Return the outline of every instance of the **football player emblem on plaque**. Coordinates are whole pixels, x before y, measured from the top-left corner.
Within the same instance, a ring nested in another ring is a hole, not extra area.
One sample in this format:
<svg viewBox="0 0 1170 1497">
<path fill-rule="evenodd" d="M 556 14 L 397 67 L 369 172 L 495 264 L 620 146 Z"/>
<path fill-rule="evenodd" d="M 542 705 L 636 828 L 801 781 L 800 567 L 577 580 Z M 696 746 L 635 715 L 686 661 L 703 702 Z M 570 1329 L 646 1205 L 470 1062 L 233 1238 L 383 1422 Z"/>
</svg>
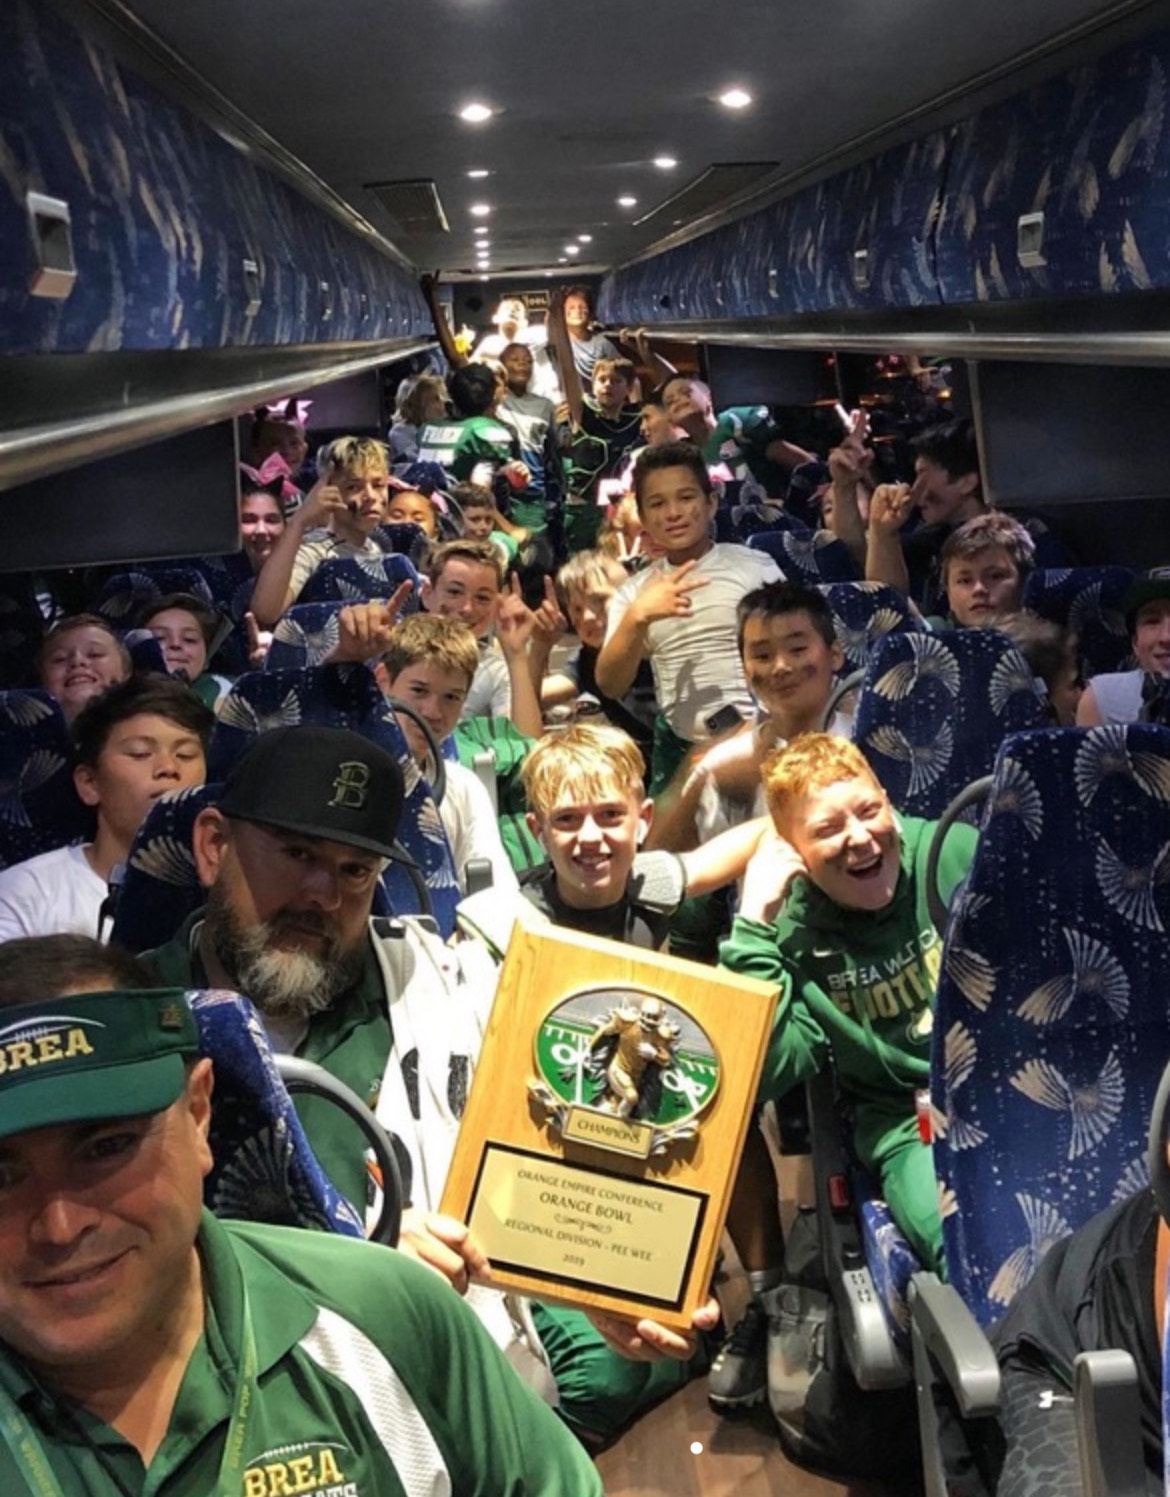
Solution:
<svg viewBox="0 0 1170 1497">
<path fill-rule="evenodd" d="M 775 987 L 748 978 L 560 928 L 518 925 L 513 930 L 440 1209 L 464 1221 L 489 1257 L 493 1283 L 544 1298 L 687 1326 L 707 1293 L 743 1141 L 749 1125 L 776 1003 Z"/>
<path fill-rule="evenodd" d="M 531 1098 L 544 1109 L 549 1127 L 572 1139 L 643 1158 L 694 1138 L 700 1115 L 714 1096 L 719 1080 L 719 1062 L 713 1044 L 696 1021 L 669 998 L 644 990 L 589 987 L 559 1002 L 538 1030 L 535 1048 L 539 1078 L 529 1082 Z"/>
</svg>

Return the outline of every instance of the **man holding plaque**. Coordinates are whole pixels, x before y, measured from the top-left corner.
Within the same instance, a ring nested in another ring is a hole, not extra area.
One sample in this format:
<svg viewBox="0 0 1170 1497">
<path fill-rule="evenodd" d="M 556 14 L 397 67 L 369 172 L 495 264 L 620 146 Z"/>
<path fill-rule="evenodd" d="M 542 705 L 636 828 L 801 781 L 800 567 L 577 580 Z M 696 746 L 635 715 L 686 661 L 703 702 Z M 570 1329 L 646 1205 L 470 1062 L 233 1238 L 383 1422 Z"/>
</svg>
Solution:
<svg viewBox="0 0 1170 1497">
<path fill-rule="evenodd" d="M 606 1333 L 627 1359 L 616 1357 L 580 1313 L 554 1345 L 541 1349 L 526 1313 L 514 1318 L 500 1294 L 479 1284 L 489 1265 L 464 1224 L 436 1212 L 495 991 L 495 966 L 476 941 L 451 949 L 414 920 L 374 921 L 370 912 L 378 874 L 395 840 L 402 799 L 401 773 L 391 755 L 359 735 L 342 729 L 305 725 L 263 733 L 233 767 L 217 806 L 199 814 L 193 848 L 209 900 L 170 944 L 147 956 L 160 978 L 176 986 L 226 986 L 243 992 L 257 1005 L 274 1049 L 302 1054 L 324 1066 L 372 1104 L 411 1154 L 413 1188 L 399 1246 L 427 1263 L 472 1299 L 473 1308 L 524 1378 L 558 1400 L 562 1417 L 584 1437 L 602 1440 L 639 1407 L 642 1386 L 669 1375 L 631 1361 L 657 1350 L 686 1355 L 686 1339 L 613 1323 Z M 309 1140 L 330 1177 L 361 1210 L 366 1201 L 364 1146 L 354 1128 L 309 1099 L 300 1110 Z"/>
</svg>

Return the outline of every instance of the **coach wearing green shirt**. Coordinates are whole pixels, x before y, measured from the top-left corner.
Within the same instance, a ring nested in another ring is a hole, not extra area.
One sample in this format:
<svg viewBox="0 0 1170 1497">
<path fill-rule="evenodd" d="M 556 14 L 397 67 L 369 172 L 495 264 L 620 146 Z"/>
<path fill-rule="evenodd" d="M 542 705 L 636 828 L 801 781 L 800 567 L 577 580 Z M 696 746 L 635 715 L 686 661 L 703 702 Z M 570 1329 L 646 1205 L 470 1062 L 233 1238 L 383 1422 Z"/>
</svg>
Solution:
<svg viewBox="0 0 1170 1497">
<path fill-rule="evenodd" d="M 0 1492 L 47 1497 L 251 1497 L 338 1492 L 358 1497 L 519 1492 L 550 1497 L 592 1497 L 603 1489 L 589 1460 L 548 1409 L 516 1378 L 477 1321 L 440 1278 L 397 1252 L 328 1234 L 216 1221 L 201 1208 L 213 1088 L 212 1061 L 199 1057 L 195 1023 L 181 991 L 139 987 L 150 976 L 132 960 L 81 938 L 58 936 L 6 943 L 0 961 Z"/>
</svg>

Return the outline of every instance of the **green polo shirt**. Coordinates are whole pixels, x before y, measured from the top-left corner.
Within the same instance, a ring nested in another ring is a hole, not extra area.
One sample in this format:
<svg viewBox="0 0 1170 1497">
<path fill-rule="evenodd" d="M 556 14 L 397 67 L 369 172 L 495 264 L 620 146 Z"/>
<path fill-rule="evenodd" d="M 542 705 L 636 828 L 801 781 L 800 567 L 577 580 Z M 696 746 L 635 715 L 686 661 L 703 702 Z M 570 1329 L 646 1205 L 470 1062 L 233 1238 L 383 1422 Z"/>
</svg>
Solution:
<svg viewBox="0 0 1170 1497">
<path fill-rule="evenodd" d="M 0 1345 L 0 1404 L 17 1403 L 66 1497 L 115 1497 L 120 1488 L 134 1497 L 221 1497 L 217 1479 L 231 1422 L 249 1315 L 257 1353 L 257 1394 L 243 1427 L 242 1470 L 223 1497 L 405 1497 L 409 1490 L 472 1497 L 524 1492 L 529 1497 L 594 1497 L 603 1490 L 595 1469 L 576 1441 L 515 1374 L 460 1298 L 432 1271 L 393 1251 L 351 1239 L 287 1228 L 219 1222 L 205 1212 L 198 1243 L 205 1272 L 206 1329 L 188 1364 L 164 1440 L 147 1469 L 136 1450 L 107 1425 L 73 1406 L 68 1413 L 33 1386 L 20 1364 Z M 0 1492 L 13 1497 L 28 1490 L 6 1443 L 0 1440 Z"/>
<path fill-rule="evenodd" d="M 391 1025 L 382 976 L 371 940 L 366 943 L 364 964 L 358 981 L 327 1009 L 312 1016 L 296 1054 L 318 1064 L 374 1106 L 391 1051 Z M 297 1096 L 294 1102 L 314 1153 L 336 1188 L 361 1212 L 365 1210 L 367 1195 L 364 1141 L 355 1126 L 336 1106 L 316 1097 Z M 202 909 L 189 917 L 172 941 L 142 955 L 165 985 L 204 989 L 210 984 L 198 952 L 195 928 L 203 919 Z"/>
</svg>

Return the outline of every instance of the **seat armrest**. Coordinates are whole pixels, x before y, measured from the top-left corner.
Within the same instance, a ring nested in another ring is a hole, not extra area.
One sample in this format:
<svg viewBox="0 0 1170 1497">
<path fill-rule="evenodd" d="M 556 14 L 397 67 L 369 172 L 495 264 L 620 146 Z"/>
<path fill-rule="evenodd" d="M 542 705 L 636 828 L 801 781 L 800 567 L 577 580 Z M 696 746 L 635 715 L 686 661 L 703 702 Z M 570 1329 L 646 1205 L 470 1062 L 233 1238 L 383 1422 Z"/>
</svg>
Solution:
<svg viewBox="0 0 1170 1497">
<path fill-rule="evenodd" d="M 870 1390 L 900 1386 L 909 1381 L 910 1372 L 906 1357 L 895 1344 L 866 1259 L 852 1199 L 843 1204 L 833 1199 L 832 1180 L 845 1181 L 847 1166 L 841 1145 L 834 1105 L 832 1076 L 826 1068 L 806 1082 L 818 1223 L 821 1240 L 823 1272 L 837 1312 L 840 1334 L 850 1369 L 860 1388 Z"/>
<path fill-rule="evenodd" d="M 920 1345 L 956 1396 L 961 1413 L 968 1417 L 986 1417 L 997 1413 L 1000 1397 L 1000 1369 L 993 1349 L 985 1333 L 953 1287 L 931 1273 L 921 1272 L 911 1278 L 910 1302 L 912 1335 L 917 1350 Z"/>
<path fill-rule="evenodd" d="M 1140 1399 L 1137 1369 L 1132 1355 L 1122 1350 L 1103 1350 L 1080 1353 L 1074 1361 L 1074 1406 L 1079 1460 L 1084 1497 L 1144 1497 L 1147 1486 L 1140 1417 Z"/>
<path fill-rule="evenodd" d="M 472 757 L 472 768 L 488 795 L 494 811 L 498 817 L 499 808 L 495 750 L 490 747 L 476 749 Z"/>
</svg>

